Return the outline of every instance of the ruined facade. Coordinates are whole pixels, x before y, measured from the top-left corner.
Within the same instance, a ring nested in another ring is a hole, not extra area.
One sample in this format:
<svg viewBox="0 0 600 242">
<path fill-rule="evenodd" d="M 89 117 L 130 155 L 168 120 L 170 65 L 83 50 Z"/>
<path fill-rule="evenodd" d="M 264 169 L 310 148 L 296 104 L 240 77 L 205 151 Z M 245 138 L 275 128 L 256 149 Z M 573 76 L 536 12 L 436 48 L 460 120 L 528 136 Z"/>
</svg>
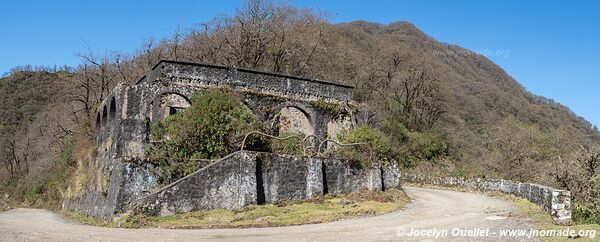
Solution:
<svg viewBox="0 0 600 242">
<path fill-rule="evenodd" d="M 323 81 L 243 69 L 238 69 L 220 66 L 169 61 L 161 61 L 151 71 L 134 85 L 129 86 L 119 85 L 113 90 L 98 108 L 94 124 L 97 149 L 96 165 L 106 177 L 106 185 L 93 189 L 85 189 L 80 195 L 65 200 L 63 207 L 106 219 L 128 210 L 142 201 L 147 205 L 158 192 L 166 190 L 158 187 L 152 163 L 145 160 L 144 149 L 149 143 L 149 127 L 151 122 L 164 120 L 168 116 L 190 107 L 192 94 L 211 88 L 228 88 L 242 95 L 244 104 L 256 115 L 263 125 L 263 129 L 273 135 L 286 131 L 299 132 L 321 138 L 334 138 L 339 131 L 350 129 L 356 125 L 357 104 L 352 101 L 352 87 Z M 238 208 L 247 204 L 256 204 L 264 200 L 264 178 L 271 176 L 280 176 L 277 170 L 257 171 L 264 164 L 250 157 L 272 157 L 268 160 L 290 160 L 282 156 L 267 156 L 252 152 L 244 152 L 235 156 L 239 158 L 221 160 L 211 167 L 226 167 L 218 170 L 218 174 L 203 172 L 203 177 L 226 177 L 239 181 L 245 179 L 251 188 L 244 202 L 227 202 L 236 196 L 240 198 L 242 183 L 227 183 L 229 187 L 203 187 L 213 193 L 202 193 L 198 191 L 174 192 L 181 195 L 160 201 L 167 204 L 177 201 L 187 201 L 186 208 Z M 310 189 L 300 195 L 282 196 L 281 199 L 305 198 L 324 193 L 323 186 L 328 186 L 322 175 L 314 182 L 294 182 L 281 179 L 274 186 L 294 194 L 287 185 L 311 186 L 321 184 L 320 192 L 314 192 Z M 323 167 L 326 162 L 309 159 L 296 159 L 297 173 L 287 170 L 288 176 L 307 181 L 316 179 L 301 167 L 312 167 L 321 170 L 332 170 Z M 378 168 L 375 173 L 360 175 L 379 178 L 364 178 L 364 182 L 342 191 L 357 190 L 366 186 L 373 188 L 371 181 L 379 179 L 378 189 L 383 189 L 383 168 Z M 338 173 L 328 175 L 340 180 L 363 172 L 358 170 L 336 168 Z M 228 163 L 236 163 L 240 167 L 248 167 L 246 173 L 227 170 Z M 200 201 L 212 201 L 210 206 L 199 205 Z M 386 184 L 394 186 L 400 185 L 392 179 Z M 222 195 L 226 191 L 237 191 L 237 194 Z M 197 161 L 204 166 L 214 161 Z M 190 187 L 198 187 L 200 183 L 186 184 Z M 204 194 L 204 199 L 200 199 L 198 194 Z M 271 196 L 269 202 L 278 200 Z M 188 211 L 175 209 L 171 212 Z M 331 181 L 331 186 L 340 182 Z M 319 164 L 307 165 L 313 161 Z M 397 176 L 385 174 L 392 178 Z"/>
<path fill-rule="evenodd" d="M 148 126 L 150 122 L 163 120 L 168 116 L 189 107 L 192 94 L 210 88 L 228 88 L 243 94 L 244 104 L 264 123 L 264 129 L 275 135 L 282 131 L 292 131 L 320 137 L 335 137 L 336 132 L 351 128 L 353 116 L 356 111 L 355 104 L 351 99 L 353 87 L 322 81 L 243 69 L 236 69 L 219 66 L 169 61 L 162 61 L 153 68 L 151 72 L 132 86 L 117 86 L 108 96 L 98 109 L 96 117 L 96 141 L 101 144 L 109 144 L 113 146 L 109 153 L 121 157 L 139 157 L 143 155 L 143 149 L 148 139 Z"/>
</svg>

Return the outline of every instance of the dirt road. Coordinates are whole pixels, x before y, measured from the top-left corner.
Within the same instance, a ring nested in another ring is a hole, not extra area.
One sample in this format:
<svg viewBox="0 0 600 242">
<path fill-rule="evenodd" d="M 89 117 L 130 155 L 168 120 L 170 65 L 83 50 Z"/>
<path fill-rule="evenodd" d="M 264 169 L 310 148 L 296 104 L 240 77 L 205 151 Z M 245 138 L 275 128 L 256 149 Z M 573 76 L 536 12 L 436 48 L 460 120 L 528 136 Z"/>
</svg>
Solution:
<svg viewBox="0 0 600 242">
<path fill-rule="evenodd" d="M 185 230 L 147 229 L 120 229 L 85 226 L 64 220 L 60 216 L 46 210 L 28 209 L 16 209 L 0 214 L 0 241 L 213 241 L 217 240 L 234 241 L 379 241 L 387 240 L 402 241 L 521 241 L 528 238 L 498 237 L 500 229 L 527 229 L 531 226 L 526 222 L 507 215 L 516 208 L 508 202 L 478 194 L 439 190 L 405 187 L 406 192 L 414 201 L 401 211 L 381 216 L 346 220 L 323 224 L 270 228 Z M 413 237 L 412 233 L 413 229 L 422 233 L 429 232 L 430 236 Z M 471 236 L 463 236 L 459 234 L 470 232 Z"/>
</svg>

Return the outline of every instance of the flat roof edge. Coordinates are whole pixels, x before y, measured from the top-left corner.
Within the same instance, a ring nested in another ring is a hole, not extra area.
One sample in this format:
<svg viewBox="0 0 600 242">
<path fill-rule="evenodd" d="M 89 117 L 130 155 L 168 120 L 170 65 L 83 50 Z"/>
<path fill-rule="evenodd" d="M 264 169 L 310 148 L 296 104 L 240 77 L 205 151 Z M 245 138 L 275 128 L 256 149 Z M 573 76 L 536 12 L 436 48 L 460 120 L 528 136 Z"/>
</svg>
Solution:
<svg viewBox="0 0 600 242">
<path fill-rule="evenodd" d="M 200 63 L 182 61 L 168 60 L 160 60 L 157 64 L 152 67 L 152 70 L 155 70 L 160 64 L 165 63 L 169 63 L 185 65 L 189 65 L 221 69 L 231 69 L 243 72 L 279 77 L 307 81 L 337 86 L 347 88 L 354 89 L 354 87 L 349 85 L 341 84 L 329 81 L 320 80 L 297 76 L 283 74 L 251 69 L 245 68 L 238 68 L 212 64 Z"/>
</svg>

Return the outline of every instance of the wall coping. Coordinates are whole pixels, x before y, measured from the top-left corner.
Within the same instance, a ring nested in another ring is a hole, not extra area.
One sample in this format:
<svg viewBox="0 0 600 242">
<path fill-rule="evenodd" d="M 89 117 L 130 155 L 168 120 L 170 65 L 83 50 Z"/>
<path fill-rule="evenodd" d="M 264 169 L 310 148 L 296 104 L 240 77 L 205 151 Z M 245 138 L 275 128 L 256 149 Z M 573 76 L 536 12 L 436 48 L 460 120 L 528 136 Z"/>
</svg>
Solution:
<svg viewBox="0 0 600 242">
<path fill-rule="evenodd" d="M 254 69 L 235 67 L 231 67 L 220 65 L 204 63 L 191 62 L 171 60 L 161 60 L 150 69 L 153 71 L 164 63 L 168 63 L 180 65 L 187 65 L 204 67 L 211 68 L 229 70 L 233 70 L 241 72 L 245 72 L 255 74 L 260 74 L 264 75 L 291 79 L 305 81 L 320 83 L 321 84 L 332 85 L 340 87 L 349 88 L 353 89 L 354 87 L 349 85 L 337 83 L 335 82 L 309 78 L 297 76 L 271 72 L 258 70 Z M 138 83 L 143 80 L 145 76 L 138 81 Z"/>
</svg>

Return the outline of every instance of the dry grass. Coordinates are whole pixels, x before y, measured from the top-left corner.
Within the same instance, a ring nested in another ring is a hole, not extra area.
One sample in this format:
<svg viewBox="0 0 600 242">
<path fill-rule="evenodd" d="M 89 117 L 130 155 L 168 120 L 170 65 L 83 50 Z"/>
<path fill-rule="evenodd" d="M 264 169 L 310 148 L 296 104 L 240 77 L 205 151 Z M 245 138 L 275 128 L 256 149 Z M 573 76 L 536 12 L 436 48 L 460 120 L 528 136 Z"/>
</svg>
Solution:
<svg viewBox="0 0 600 242">
<path fill-rule="evenodd" d="M 583 236 L 567 237 L 542 237 L 541 241 L 553 241 L 551 242 L 566 241 L 582 242 L 587 241 L 599 241 L 600 234 L 596 234 L 600 229 L 600 225 L 594 224 L 577 224 L 570 226 L 566 226 L 554 225 L 548 213 L 539 206 L 523 198 L 519 198 L 512 195 L 509 199 L 518 207 L 518 216 L 528 219 L 534 224 L 536 229 L 547 230 L 558 230 L 563 231 L 567 229 L 576 231 L 589 230 L 595 231 L 595 237 L 593 238 Z"/>
<path fill-rule="evenodd" d="M 330 222 L 355 217 L 384 214 L 401 209 L 410 201 L 404 192 L 400 190 L 391 189 L 385 192 L 368 191 L 344 195 L 330 195 L 302 202 L 291 202 L 262 205 L 252 205 L 236 211 L 232 211 L 221 209 L 185 213 L 161 217 L 151 217 L 140 215 L 130 215 L 113 222 L 104 222 L 95 220 L 88 217 L 75 214 L 65 214 L 70 217 L 90 225 L 113 227 L 142 228 L 146 227 L 167 228 L 226 228 L 283 226 L 307 224 Z"/>
</svg>

